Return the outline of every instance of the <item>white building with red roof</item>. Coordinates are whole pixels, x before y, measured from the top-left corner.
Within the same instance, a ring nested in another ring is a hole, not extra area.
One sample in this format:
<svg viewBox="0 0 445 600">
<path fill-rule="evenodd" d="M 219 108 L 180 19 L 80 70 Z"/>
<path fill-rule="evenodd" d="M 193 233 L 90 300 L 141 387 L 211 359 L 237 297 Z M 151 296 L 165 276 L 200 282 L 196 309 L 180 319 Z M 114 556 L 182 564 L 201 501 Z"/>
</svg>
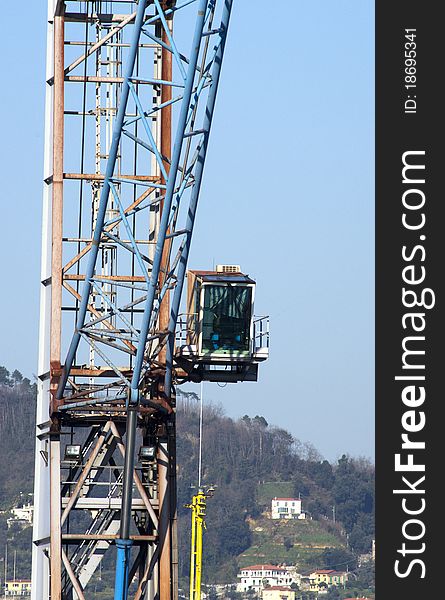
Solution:
<svg viewBox="0 0 445 600">
<path fill-rule="evenodd" d="M 280 498 L 276 497 L 272 499 L 271 506 L 271 515 L 272 519 L 305 519 L 306 515 L 302 510 L 302 502 L 300 498 Z"/>
<path fill-rule="evenodd" d="M 284 586 L 290 586 L 294 581 L 293 575 L 288 568 L 267 564 L 262 565 L 255 565 L 242 568 L 238 576 L 237 592 L 246 592 L 250 589 L 260 593 L 265 587 Z"/>
</svg>

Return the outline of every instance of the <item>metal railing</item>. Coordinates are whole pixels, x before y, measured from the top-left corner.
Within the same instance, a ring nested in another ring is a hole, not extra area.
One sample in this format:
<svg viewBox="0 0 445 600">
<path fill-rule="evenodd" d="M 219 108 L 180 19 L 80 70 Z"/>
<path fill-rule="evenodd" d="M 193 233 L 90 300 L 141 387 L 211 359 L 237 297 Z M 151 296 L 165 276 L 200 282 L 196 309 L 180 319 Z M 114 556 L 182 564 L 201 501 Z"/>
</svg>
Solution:
<svg viewBox="0 0 445 600">
<path fill-rule="evenodd" d="M 269 316 L 254 316 L 253 319 L 252 353 L 255 356 L 261 355 L 261 357 L 266 358 L 268 357 L 270 344 L 270 325 Z"/>
</svg>

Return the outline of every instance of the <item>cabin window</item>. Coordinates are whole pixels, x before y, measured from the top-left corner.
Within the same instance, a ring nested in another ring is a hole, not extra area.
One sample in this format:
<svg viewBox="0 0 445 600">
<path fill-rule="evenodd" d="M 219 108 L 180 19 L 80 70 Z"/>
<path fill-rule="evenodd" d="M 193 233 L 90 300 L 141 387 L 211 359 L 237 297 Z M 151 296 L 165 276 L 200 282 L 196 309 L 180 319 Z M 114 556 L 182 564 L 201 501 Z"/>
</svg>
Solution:
<svg viewBox="0 0 445 600">
<path fill-rule="evenodd" d="M 252 291 L 250 287 L 227 285 L 205 285 L 204 290 L 204 299 L 202 333 L 202 351 L 215 353 L 234 352 L 248 352 L 250 348 L 250 330 L 252 299 Z"/>
</svg>

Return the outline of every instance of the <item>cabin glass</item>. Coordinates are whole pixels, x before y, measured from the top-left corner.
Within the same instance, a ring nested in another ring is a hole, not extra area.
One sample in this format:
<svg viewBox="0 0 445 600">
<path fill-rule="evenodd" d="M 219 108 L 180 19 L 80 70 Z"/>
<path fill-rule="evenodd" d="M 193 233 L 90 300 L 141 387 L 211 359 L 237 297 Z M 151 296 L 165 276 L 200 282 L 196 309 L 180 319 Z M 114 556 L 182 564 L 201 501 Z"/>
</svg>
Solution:
<svg viewBox="0 0 445 600">
<path fill-rule="evenodd" d="M 202 352 L 216 354 L 236 353 L 245 355 L 249 353 L 250 347 L 250 330 L 252 307 L 252 287 L 227 284 L 225 285 L 204 285 L 204 298 L 202 328 Z"/>
</svg>

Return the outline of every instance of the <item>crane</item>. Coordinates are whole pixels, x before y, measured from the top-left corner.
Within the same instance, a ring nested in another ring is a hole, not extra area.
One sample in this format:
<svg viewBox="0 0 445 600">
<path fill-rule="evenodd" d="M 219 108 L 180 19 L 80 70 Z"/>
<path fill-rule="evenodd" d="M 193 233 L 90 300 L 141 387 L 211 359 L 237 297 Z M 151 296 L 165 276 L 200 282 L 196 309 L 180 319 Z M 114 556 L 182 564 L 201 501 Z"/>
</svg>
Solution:
<svg viewBox="0 0 445 600">
<path fill-rule="evenodd" d="M 32 600 L 86 600 L 105 556 L 114 552 L 115 569 L 114 600 L 153 598 L 171 600 L 178 597 L 177 551 L 175 386 L 183 381 L 211 380 L 217 370 L 221 381 L 230 372 L 231 381 L 255 378 L 255 366 L 261 354 L 213 356 L 187 352 L 178 343 L 181 301 L 233 0 L 48 0 L 44 173 L 38 383 L 35 471 L 32 588 Z M 252 343 L 258 337 L 251 325 Z M 191 337 L 189 318 L 186 336 Z"/>
</svg>

